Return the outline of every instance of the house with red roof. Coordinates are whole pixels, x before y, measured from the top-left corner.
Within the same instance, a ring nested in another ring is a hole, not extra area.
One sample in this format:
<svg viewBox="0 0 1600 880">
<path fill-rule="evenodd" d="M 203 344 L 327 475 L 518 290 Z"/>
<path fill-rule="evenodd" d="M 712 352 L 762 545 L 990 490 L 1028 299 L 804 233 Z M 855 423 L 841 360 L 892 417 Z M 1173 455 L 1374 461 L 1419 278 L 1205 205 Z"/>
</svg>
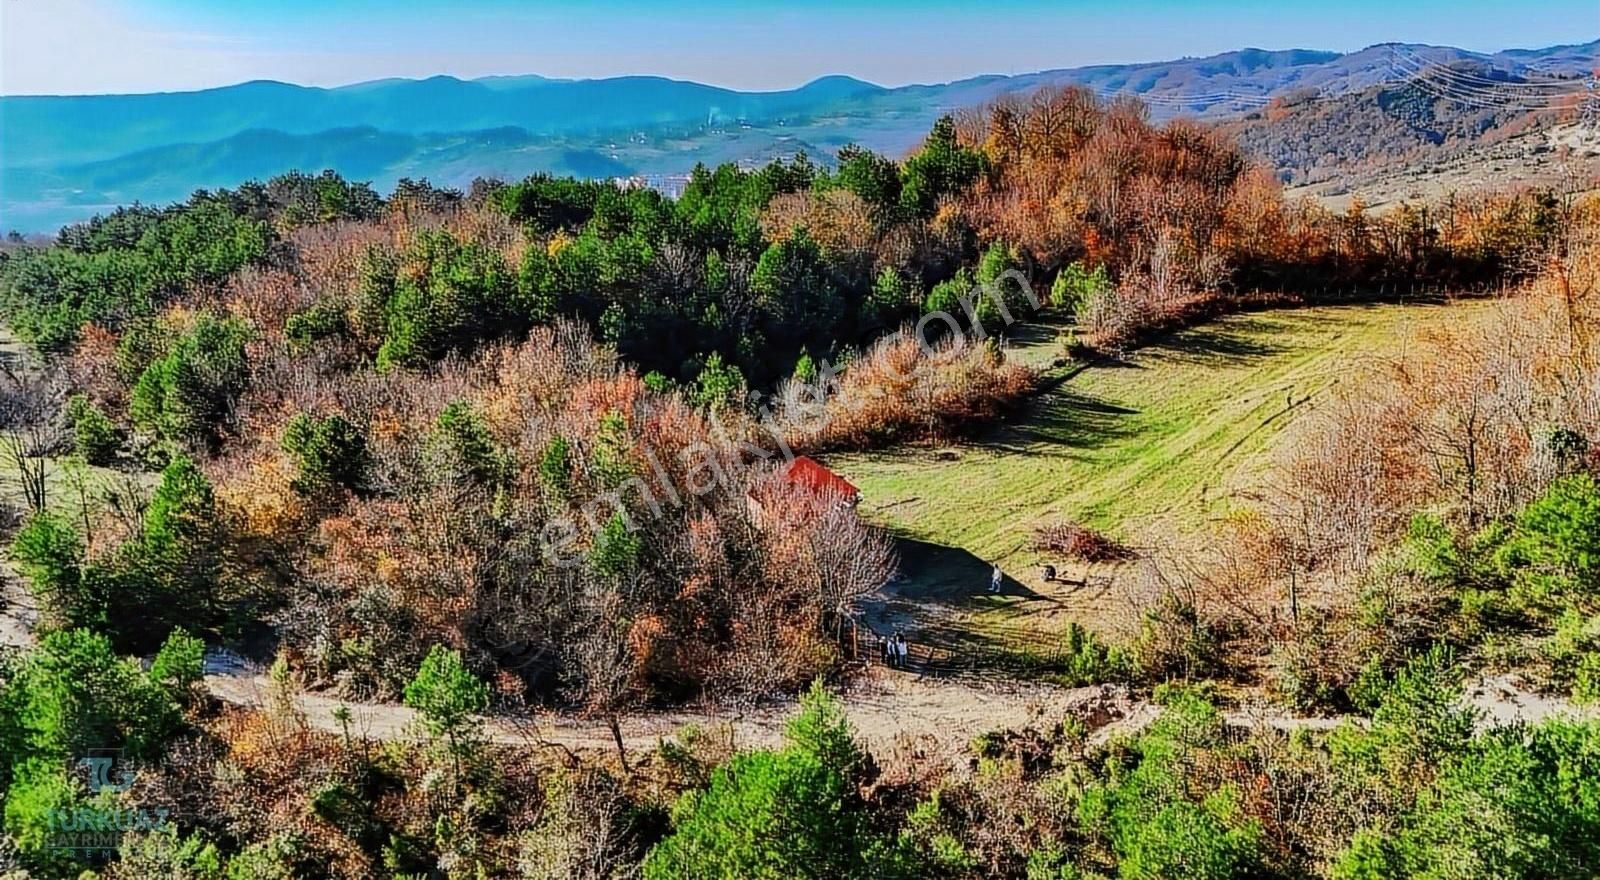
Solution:
<svg viewBox="0 0 1600 880">
<path fill-rule="evenodd" d="M 847 480 L 822 464 L 807 456 L 798 456 L 788 463 L 781 471 L 782 478 L 790 484 L 804 488 L 819 496 L 835 496 L 852 506 L 860 502 L 860 490 Z"/>
<path fill-rule="evenodd" d="M 765 521 L 769 512 L 785 511 L 783 518 L 793 515 L 813 516 L 827 507 L 855 508 L 861 497 L 859 489 L 843 477 L 810 457 L 799 456 L 780 467 L 768 479 L 752 487 L 747 499 L 752 514 L 760 521 Z"/>
</svg>

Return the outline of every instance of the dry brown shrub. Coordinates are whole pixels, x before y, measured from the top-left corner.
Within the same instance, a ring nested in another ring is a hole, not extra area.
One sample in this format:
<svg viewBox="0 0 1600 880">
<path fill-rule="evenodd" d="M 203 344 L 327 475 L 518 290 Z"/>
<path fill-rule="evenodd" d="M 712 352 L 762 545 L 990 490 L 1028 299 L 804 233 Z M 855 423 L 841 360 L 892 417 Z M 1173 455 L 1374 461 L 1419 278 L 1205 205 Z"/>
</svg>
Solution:
<svg viewBox="0 0 1600 880">
<path fill-rule="evenodd" d="M 217 803 L 222 809 L 230 832 L 245 840 L 265 840 L 280 832 L 300 835 L 308 853 L 312 853 L 327 866 L 329 876 L 340 878 L 370 877 L 377 867 L 352 839 L 305 808 L 320 785 L 341 779 L 347 765 L 337 737 L 315 731 L 292 719 L 256 711 L 232 711 L 225 713 L 211 730 L 228 748 L 212 768 Z"/>
<path fill-rule="evenodd" d="M 285 321 L 291 316 L 325 297 L 327 293 L 308 283 L 304 274 L 273 267 L 246 267 L 231 277 L 223 294 L 229 312 L 249 321 L 259 335 L 280 334 Z"/>
<path fill-rule="evenodd" d="M 1500 301 L 1449 328 L 1409 341 L 1395 354 L 1360 369 L 1356 381 L 1346 382 L 1298 435 L 1294 454 L 1284 462 L 1264 505 L 1276 528 L 1298 552 L 1297 564 L 1305 570 L 1361 571 L 1372 552 L 1398 535 L 1414 512 L 1431 506 L 1470 529 L 1525 506 L 1564 467 L 1543 439 L 1554 429 L 1570 430 L 1592 442 L 1600 437 L 1600 364 L 1583 346 L 1588 327 L 1600 327 L 1600 313 L 1591 303 L 1573 307 L 1549 274 L 1516 297 Z M 1578 274 L 1594 271 L 1587 255 L 1575 264 Z"/>
<path fill-rule="evenodd" d="M 1218 270 L 1212 256 L 1198 256 L 1183 236 L 1168 228 L 1157 235 L 1146 249 L 1149 255 L 1139 258 L 1146 268 L 1128 272 L 1114 289 L 1090 299 L 1078 316 L 1080 341 L 1092 349 L 1116 351 L 1128 347 L 1153 334 L 1193 324 L 1219 310 L 1224 304 L 1215 290 Z"/>
<path fill-rule="evenodd" d="M 1102 562 L 1122 560 L 1133 556 L 1132 550 L 1105 535 L 1078 523 L 1064 521 L 1043 526 L 1037 531 L 1034 541 L 1035 549 L 1086 562 Z"/>
<path fill-rule="evenodd" d="M 838 256 L 872 254 L 877 238 L 876 229 L 867 206 L 858 196 L 847 190 L 835 189 L 817 193 L 810 192 L 781 194 L 773 198 L 762 215 L 760 221 L 764 235 L 769 241 L 780 242 L 787 239 L 798 228 L 802 228 L 825 250 Z"/>
<path fill-rule="evenodd" d="M 98 405 L 108 412 L 122 412 L 126 410 L 128 389 L 117 368 L 116 352 L 118 341 L 116 334 L 97 324 L 88 324 L 83 327 L 66 364 L 66 373 L 72 387 L 86 394 Z"/>
<path fill-rule="evenodd" d="M 218 475 L 215 466 L 210 470 L 219 487 L 217 494 L 218 502 L 233 514 L 238 525 L 237 538 L 242 541 L 259 542 L 274 546 L 286 546 L 307 524 L 306 518 L 309 511 L 291 486 L 292 477 L 285 462 L 278 458 L 267 458 L 243 467 L 239 473 L 232 475 Z"/>
<path fill-rule="evenodd" d="M 404 239 L 406 225 L 391 223 L 361 223 L 340 221 L 297 228 L 289 237 L 299 272 L 310 288 L 328 295 L 341 294 L 356 287 L 364 255 L 373 247 L 397 248 Z"/>
<path fill-rule="evenodd" d="M 881 340 L 849 364 L 818 403 L 816 386 L 790 380 L 779 390 L 776 422 L 783 428 L 788 444 L 798 450 L 861 449 L 906 440 L 935 442 L 992 426 L 1003 414 L 1033 391 L 1037 376 L 1030 368 L 1009 362 L 992 349 L 957 338 L 929 347 L 918 342 L 915 332 L 907 329 Z"/>
</svg>

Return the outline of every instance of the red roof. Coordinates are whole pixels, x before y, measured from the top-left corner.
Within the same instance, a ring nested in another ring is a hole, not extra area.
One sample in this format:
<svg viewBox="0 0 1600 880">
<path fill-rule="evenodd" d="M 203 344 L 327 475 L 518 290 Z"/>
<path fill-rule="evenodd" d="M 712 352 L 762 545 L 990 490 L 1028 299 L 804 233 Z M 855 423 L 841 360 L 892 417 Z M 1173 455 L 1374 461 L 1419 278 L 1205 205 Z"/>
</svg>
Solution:
<svg viewBox="0 0 1600 880">
<path fill-rule="evenodd" d="M 792 483 L 803 486 L 818 494 L 831 493 L 847 498 L 853 498 L 859 494 L 857 487 L 815 460 L 806 456 L 800 456 L 792 460 L 783 471 L 784 477 Z"/>
</svg>

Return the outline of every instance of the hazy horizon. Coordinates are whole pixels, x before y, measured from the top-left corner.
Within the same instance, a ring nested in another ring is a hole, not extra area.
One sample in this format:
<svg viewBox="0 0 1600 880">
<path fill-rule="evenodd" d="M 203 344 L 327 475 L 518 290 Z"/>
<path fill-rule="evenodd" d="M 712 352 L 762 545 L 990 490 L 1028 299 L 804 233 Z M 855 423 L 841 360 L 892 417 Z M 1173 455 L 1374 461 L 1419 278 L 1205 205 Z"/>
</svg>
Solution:
<svg viewBox="0 0 1600 880">
<path fill-rule="evenodd" d="M 1300 45 L 1275 47 L 1243 46 L 1204 55 L 1187 55 L 1078 65 L 1072 64 L 1053 67 L 1001 72 L 995 71 L 979 72 L 947 80 L 933 80 L 888 84 L 846 73 L 821 73 L 794 83 L 767 88 L 743 88 L 739 86 L 644 72 L 622 73 L 594 76 L 555 76 L 536 71 L 489 73 L 472 76 L 460 76 L 448 73 L 385 76 L 326 84 L 303 82 L 285 78 L 263 77 L 226 82 L 194 88 L 161 89 L 143 92 L 20 93 L 0 92 L 0 97 L 82 97 L 151 94 L 166 94 L 223 89 L 253 83 L 273 83 L 304 88 L 335 90 L 386 82 L 419 81 L 442 78 L 468 82 L 535 78 L 555 82 L 564 82 L 632 78 L 659 78 L 751 93 L 793 91 L 822 80 L 841 77 L 855 80 L 886 89 L 941 85 L 989 76 L 1011 76 L 1087 67 L 1153 64 L 1221 56 L 1237 52 L 1258 51 L 1272 53 L 1297 51 L 1330 52 L 1347 55 L 1388 44 L 1406 44 L 1408 41 L 1389 40 L 1345 50 L 1330 49 L 1313 45 Z M 1591 39 L 1571 39 L 1540 45 L 1512 45 L 1487 49 L 1471 49 L 1460 46 L 1450 46 L 1487 55 L 1503 52 L 1583 45 L 1600 40 L 1599 36 Z M 1432 43 L 1409 43 L 1413 45 L 1446 46 Z"/>
<path fill-rule="evenodd" d="M 1387 42 L 1446 45 L 1483 53 L 1584 42 L 1596 22 L 1589 3 L 1558 0 L 1531 10 L 1494 2 L 1388 4 L 1365 0 L 1343 7 L 1337 20 L 1307 4 L 1135 0 L 1112 9 L 1080 2 L 1046 4 L 1032 0 L 1000 0 L 981 8 L 937 2 L 919 8 L 897 1 L 862 10 L 831 1 L 798 8 L 766 3 L 654 4 L 609 1 L 575 10 L 503 0 L 423 1 L 396 10 L 365 0 L 332 3 L 183 0 L 52 0 L 7 0 L 0 7 L 0 92 L 9 96 L 149 93 L 202 90 L 263 79 L 326 89 L 379 80 L 537 75 L 560 80 L 654 75 L 744 91 L 781 91 L 830 75 L 849 76 L 889 88 L 1105 64 L 1133 64 L 1210 56 L 1247 47 L 1348 52 Z M 1026 16 L 1026 40 L 1014 22 Z"/>
</svg>

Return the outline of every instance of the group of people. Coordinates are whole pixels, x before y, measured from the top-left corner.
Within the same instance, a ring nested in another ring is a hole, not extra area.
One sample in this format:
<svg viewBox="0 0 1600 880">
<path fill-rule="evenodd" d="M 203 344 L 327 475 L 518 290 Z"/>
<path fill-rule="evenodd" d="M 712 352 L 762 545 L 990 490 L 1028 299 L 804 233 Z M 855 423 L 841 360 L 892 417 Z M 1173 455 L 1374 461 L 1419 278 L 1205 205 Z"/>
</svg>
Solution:
<svg viewBox="0 0 1600 880">
<path fill-rule="evenodd" d="M 908 661 L 908 644 L 902 632 L 897 632 L 892 635 L 882 635 L 880 644 L 883 662 L 890 667 L 900 669 L 906 668 Z M 1004 575 L 997 562 L 991 570 L 987 591 L 992 594 L 1003 592 Z M 1053 567 L 1048 567 L 1051 578 L 1054 574 Z"/>
<path fill-rule="evenodd" d="M 905 668 L 908 661 L 908 644 L 903 634 L 898 632 L 893 635 L 883 635 L 881 646 L 884 663 L 894 668 Z"/>
</svg>

